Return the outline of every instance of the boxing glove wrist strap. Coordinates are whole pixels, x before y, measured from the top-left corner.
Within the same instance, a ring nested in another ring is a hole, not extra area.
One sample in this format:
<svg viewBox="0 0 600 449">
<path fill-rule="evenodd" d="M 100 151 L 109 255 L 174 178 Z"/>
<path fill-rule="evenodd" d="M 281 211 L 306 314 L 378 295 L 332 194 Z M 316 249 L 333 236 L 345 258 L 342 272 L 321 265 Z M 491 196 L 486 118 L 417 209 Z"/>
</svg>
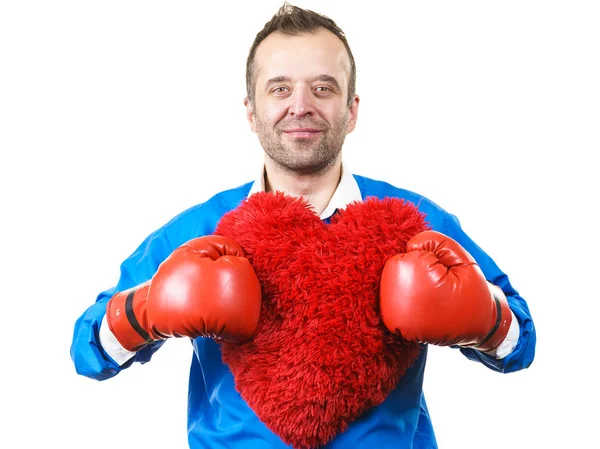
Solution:
<svg viewBox="0 0 600 449">
<path fill-rule="evenodd" d="M 512 319 L 512 315 L 506 297 L 500 288 L 488 282 L 488 285 L 494 302 L 495 312 L 495 320 L 491 329 L 480 342 L 469 347 L 486 352 L 497 348 L 504 340 L 509 330 Z"/>
<path fill-rule="evenodd" d="M 109 329 L 122 346 L 129 351 L 136 351 L 140 349 L 144 346 L 154 341 L 139 321 L 135 313 L 136 303 L 139 309 L 145 302 L 149 286 L 149 281 L 131 289 L 116 293 L 108 303 L 106 316 Z M 138 310 L 139 315 L 142 310 Z"/>
</svg>

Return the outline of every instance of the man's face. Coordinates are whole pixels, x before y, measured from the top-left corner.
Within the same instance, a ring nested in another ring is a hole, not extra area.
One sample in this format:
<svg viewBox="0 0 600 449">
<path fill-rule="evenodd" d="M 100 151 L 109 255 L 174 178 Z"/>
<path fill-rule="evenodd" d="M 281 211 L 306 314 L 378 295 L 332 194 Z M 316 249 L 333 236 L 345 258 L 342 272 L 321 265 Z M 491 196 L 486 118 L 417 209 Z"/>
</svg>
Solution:
<svg viewBox="0 0 600 449">
<path fill-rule="evenodd" d="M 320 172 L 330 167 L 336 160 L 341 151 L 346 134 L 354 130 L 359 100 L 356 95 L 348 108 L 347 89 L 350 72 L 350 60 L 343 43 L 333 33 L 321 28 L 316 33 L 288 36 L 278 33 L 270 34 L 259 46 L 255 55 L 255 99 L 253 105 L 246 99 L 247 114 L 252 130 L 256 132 L 267 155 L 282 169 L 304 174 Z"/>
</svg>

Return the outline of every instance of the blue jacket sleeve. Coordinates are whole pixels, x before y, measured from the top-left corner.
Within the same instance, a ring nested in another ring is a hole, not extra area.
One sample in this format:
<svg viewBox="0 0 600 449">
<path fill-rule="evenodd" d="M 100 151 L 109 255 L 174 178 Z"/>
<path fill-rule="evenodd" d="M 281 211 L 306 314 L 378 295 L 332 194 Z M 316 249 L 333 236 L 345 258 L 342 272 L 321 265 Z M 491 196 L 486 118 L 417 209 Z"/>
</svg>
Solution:
<svg viewBox="0 0 600 449">
<path fill-rule="evenodd" d="M 536 334 L 532 317 L 527 304 L 511 284 L 506 274 L 502 272 L 496 264 L 462 229 L 458 220 L 455 216 L 448 214 L 442 225 L 442 232 L 455 240 L 460 244 L 475 258 L 488 281 L 502 289 L 507 298 L 510 309 L 517 319 L 520 330 L 520 334 L 518 342 L 512 353 L 502 359 L 498 359 L 471 348 L 460 348 L 461 352 L 470 360 L 479 361 L 492 370 L 505 373 L 514 372 L 529 367 L 534 358 L 536 341 Z"/>
<path fill-rule="evenodd" d="M 138 248 L 121 264 L 119 281 L 116 286 L 99 294 L 95 303 L 86 310 L 78 319 L 75 324 L 70 354 L 75 366 L 77 373 L 97 380 L 103 380 L 113 377 L 136 361 L 143 363 L 149 361 L 153 354 L 165 341 L 161 341 L 150 345 L 137 352 L 135 356 L 125 364 L 120 366 L 102 350 L 99 341 L 99 331 L 101 323 L 105 314 L 107 302 L 115 293 L 135 286 L 150 279 L 156 271 L 159 265 L 173 250 L 165 231 L 161 228 L 148 236 Z"/>
<path fill-rule="evenodd" d="M 147 237 L 142 243 L 121 265 L 120 277 L 116 286 L 99 294 L 95 303 L 86 310 L 75 323 L 72 343 L 70 351 L 77 373 L 100 381 L 113 377 L 136 361 L 144 363 L 150 360 L 155 351 L 161 347 L 164 341 L 160 341 L 147 346 L 137 352 L 135 356 L 120 367 L 101 347 L 99 341 L 100 326 L 105 315 L 106 304 L 115 293 L 131 288 L 152 278 L 161 263 L 179 246 L 192 238 L 213 233 L 217 223 L 223 214 L 237 206 L 247 195 L 252 183 L 247 183 L 236 188 L 219 193 L 204 203 L 198 204 L 186 210 L 174 217 L 162 227 Z"/>
</svg>

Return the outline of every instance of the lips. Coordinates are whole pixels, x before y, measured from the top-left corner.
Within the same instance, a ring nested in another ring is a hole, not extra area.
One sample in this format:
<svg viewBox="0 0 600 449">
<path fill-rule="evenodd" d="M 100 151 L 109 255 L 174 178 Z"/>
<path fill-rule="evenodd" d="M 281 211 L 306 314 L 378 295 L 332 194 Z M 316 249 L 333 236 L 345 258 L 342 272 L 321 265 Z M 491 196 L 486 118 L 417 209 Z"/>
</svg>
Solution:
<svg viewBox="0 0 600 449">
<path fill-rule="evenodd" d="M 282 131 L 290 137 L 299 138 L 311 138 L 316 136 L 320 134 L 321 130 L 313 128 L 293 128 Z"/>
<path fill-rule="evenodd" d="M 289 133 L 317 133 L 321 131 L 321 130 L 313 128 L 294 128 L 290 129 L 284 130 L 284 132 Z"/>
</svg>

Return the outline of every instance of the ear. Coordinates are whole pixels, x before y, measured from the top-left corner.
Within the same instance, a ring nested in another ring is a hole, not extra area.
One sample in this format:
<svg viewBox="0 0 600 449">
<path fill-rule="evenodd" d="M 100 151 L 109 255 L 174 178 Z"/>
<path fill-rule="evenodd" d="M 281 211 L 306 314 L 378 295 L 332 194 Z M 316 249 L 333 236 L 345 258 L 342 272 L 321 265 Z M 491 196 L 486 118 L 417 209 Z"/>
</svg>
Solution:
<svg viewBox="0 0 600 449">
<path fill-rule="evenodd" d="M 352 102 L 349 109 L 349 117 L 347 127 L 347 134 L 351 133 L 355 129 L 358 113 L 358 108 L 360 100 L 359 96 L 355 94 Z"/>
<path fill-rule="evenodd" d="M 256 126 L 254 118 L 254 112 L 253 103 L 247 98 L 249 97 L 245 97 L 244 100 L 244 105 L 246 108 L 246 115 L 252 131 L 256 133 Z"/>
</svg>

